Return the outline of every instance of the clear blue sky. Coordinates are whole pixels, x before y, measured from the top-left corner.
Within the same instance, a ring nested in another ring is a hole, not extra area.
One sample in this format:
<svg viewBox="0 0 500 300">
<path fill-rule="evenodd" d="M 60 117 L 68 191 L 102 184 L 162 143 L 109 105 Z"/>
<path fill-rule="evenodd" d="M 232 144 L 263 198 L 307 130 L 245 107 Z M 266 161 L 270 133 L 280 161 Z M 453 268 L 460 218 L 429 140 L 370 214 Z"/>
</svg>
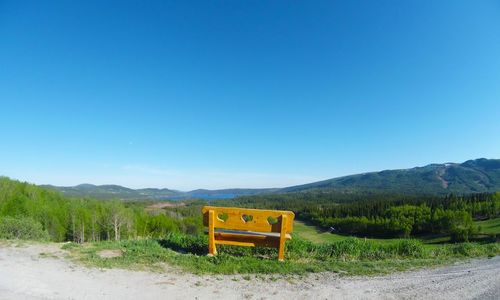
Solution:
<svg viewBox="0 0 500 300">
<path fill-rule="evenodd" d="M 410 167 L 436 162 L 460 162 L 477 157 L 500 158 L 500 2 L 496 1 L 89 1 L 0 1 L 0 174 L 29 182 L 71 185 L 86 182 L 98 184 L 113 183 L 133 187 L 167 187 L 176 189 L 242 187 L 280 187 L 361 172 Z"/>
</svg>

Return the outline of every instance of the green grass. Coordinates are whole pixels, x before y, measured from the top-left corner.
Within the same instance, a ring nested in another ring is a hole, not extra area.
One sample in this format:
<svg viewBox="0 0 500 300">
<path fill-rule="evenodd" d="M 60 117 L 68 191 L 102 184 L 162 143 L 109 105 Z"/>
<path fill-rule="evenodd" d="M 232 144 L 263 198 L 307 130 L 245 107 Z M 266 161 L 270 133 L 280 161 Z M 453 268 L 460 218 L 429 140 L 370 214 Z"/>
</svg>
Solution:
<svg viewBox="0 0 500 300">
<path fill-rule="evenodd" d="M 334 242 L 348 239 L 353 237 L 344 235 L 336 234 L 325 231 L 320 228 L 313 225 L 309 225 L 301 221 L 294 221 L 294 236 L 305 239 L 317 244 Z M 500 234 L 500 218 L 483 221 L 478 221 L 474 222 L 476 226 L 481 226 L 481 231 L 477 239 L 484 238 L 485 235 Z M 415 238 L 423 242 L 426 247 L 433 248 L 450 243 L 451 239 L 449 235 L 425 235 Z M 399 239 L 390 238 L 386 239 L 376 238 L 360 238 L 364 240 L 382 243 L 391 243 Z"/>
<path fill-rule="evenodd" d="M 317 227 L 296 221 L 294 225 L 293 239 L 287 243 L 285 262 L 277 262 L 277 249 L 218 246 L 219 254 L 213 257 L 207 256 L 207 237 L 178 234 L 170 234 L 163 240 L 132 240 L 116 242 L 110 241 L 81 245 L 71 243 L 63 246 L 71 252 L 73 257 L 86 265 L 107 268 L 145 269 L 157 271 L 163 271 L 166 265 L 175 267 L 180 271 L 186 271 L 198 274 L 299 274 L 328 271 L 346 275 L 373 275 L 450 263 L 455 261 L 472 257 L 490 257 L 500 254 L 500 243 L 472 243 L 450 244 L 448 236 L 423 236 L 418 239 L 385 239 L 357 238 L 320 231 Z M 481 226 L 484 233 L 496 233 L 500 227 L 500 219 L 475 222 Z M 106 258 L 99 255 L 101 250 L 119 250 L 120 257 Z"/>
<path fill-rule="evenodd" d="M 194 236 L 178 234 L 171 234 L 162 240 L 131 240 L 116 242 L 109 241 L 82 245 L 68 244 L 63 247 L 70 250 L 75 259 L 87 265 L 108 268 L 148 269 L 158 271 L 164 270 L 165 264 L 178 270 L 201 274 L 299 274 L 328 271 L 346 275 L 366 275 L 379 274 L 447 263 L 470 257 L 491 256 L 500 254 L 500 243 L 495 243 L 482 245 L 473 243 L 446 245 L 434 248 L 425 247 L 419 240 L 395 240 L 383 243 L 364 239 L 348 238 L 328 243 L 318 244 L 297 237 L 287 243 L 285 263 L 277 261 L 277 249 L 218 246 L 219 255 L 211 257 L 207 256 L 207 236 Z M 99 256 L 100 250 L 118 250 L 123 254 L 119 257 L 107 258 Z"/>
<path fill-rule="evenodd" d="M 324 243 L 333 242 L 346 239 L 347 237 L 341 235 L 333 234 L 329 232 L 322 230 L 313 226 L 306 225 L 304 222 L 298 221 L 294 221 L 293 227 L 293 235 L 310 241 L 314 243 Z"/>
<path fill-rule="evenodd" d="M 355 238 L 351 236 L 345 235 L 336 234 L 325 231 L 313 225 L 309 225 L 301 221 L 294 221 L 293 235 L 307 240 L 317 244 L 327 243 L 339 241 L 349 239 Z M 356 238 L 368 241 L 383 243 L 392 243 L 398 239 L 367 238 Z"/>
<path fill-rule="evenodd" d="M 481 233 L 490 234 L 500 234 L 500 218 L 494 218 L 496 219 L 491 219 L 483 221 L 476 221 L 475 224 L 476 225 L 481 227 Z"/>
</svg>

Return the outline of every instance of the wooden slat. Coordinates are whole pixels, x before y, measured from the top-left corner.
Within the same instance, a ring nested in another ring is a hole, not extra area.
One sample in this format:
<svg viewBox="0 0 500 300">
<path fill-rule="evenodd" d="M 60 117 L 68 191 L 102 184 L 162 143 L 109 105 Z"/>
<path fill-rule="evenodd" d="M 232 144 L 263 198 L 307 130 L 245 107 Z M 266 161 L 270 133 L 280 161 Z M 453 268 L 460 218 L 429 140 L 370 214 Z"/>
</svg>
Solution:
<svg viewBox="0 0 500 300">
<path fill-rule="evenodd" d="M 216 243 L 218 244 L 222 244 L 236 246 L 241 246 L 254 247 L 258 246 L 253 242 L 243 242 L 239 241 L 223 240 L 217 240 Z"/>
<path fill-rule="evenodd" d="M 215 234 L 229 235 L 242 236 L 260 236 L 274 238 L 280 238 L 280 233 L 268 232 L 245 231 L 237 230 L 218 229 L 214 230 Z M 290 241 L 292 238 L 290 234 L 285 234 L 285 238 Z"/>
<path fill-rule="evenodd" d="M 275 248 L 279 247 L 279 238 L 273 237 L 251 236 L 234 235 L 222 234 L 215 234 L 215 243 L 218 244 L 234 245 L 239 246 L 248 246 L 255 247 L 259 246 L 264 247 L 275 247 Z"/>
<path fill-rule="evenodd" d="M 250 232 L 247 234 L 242 233 L 241 231 L 235 232 L 217 232 L 217 229 L 214 234 L 215 237 L 234 238 L 251 238 L 260 239 L 279 240 L 281 236 L 275 236 L 265 235 L 265 232 L 263 235 L 253 234 Z M 292 239 L 290 234 L 285 234 L 284 237 L 287 241 Z"/>
</svg>

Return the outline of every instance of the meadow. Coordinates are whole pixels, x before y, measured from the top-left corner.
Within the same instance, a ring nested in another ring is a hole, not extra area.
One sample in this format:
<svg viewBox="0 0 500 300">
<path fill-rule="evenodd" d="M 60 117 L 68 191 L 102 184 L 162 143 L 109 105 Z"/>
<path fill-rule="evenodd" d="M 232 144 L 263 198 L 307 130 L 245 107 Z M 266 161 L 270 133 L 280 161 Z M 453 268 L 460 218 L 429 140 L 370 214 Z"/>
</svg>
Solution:
<svg viewBox="0 0 500 300">
<path fill-rule="evenodd" d="M 356 238 L 348 235 L 344 235 L 333 233 L 326 229 L 318 227 L 314 225 L 307 224 L 306 222 L 298 220 L 294 222 L 294 232 L 296 236 L 317 244 L 335 242 L 344 240 L 352 238 Z M 382 243 L 390 243 L 395 241 L 396 239 L 365 238 L 364 238 L 358 238 L 368 241 Z"/>
<path fill-rule="evenodd" d="M 492 257 L 500 254 L 500 243 L 481 243 L 477 242 L 457 243 L 449 243 L 450 240 L 435 244 L 431 240 L 407 239 L 377 239 L 350 237 L 322 231 L 318 228 L 297 220 L 292 240 L 287 243 L 285 262 L 276 261 L 277 253 L 276 249 L 266 248 L 250 248 L 230 246 L 219 246 L 219 255 L 212 257 L 206 255 L 208 245 L 206 235 L 188 235 L 180 233 L 172 233 L 161 239 L 154 239 L 100 242 L 96 243 L 80 244 L 73 243 L 65 245 L 65 249 L 70 250 L 74 259 L 89 266 L 112 268 L 146 269 L 161 272 L 165 266 L 175 267 L 180 271 L 186 271 L 198 274 L 303 274 L 313 272 L 332 272 L 344 275 L 374 275 L 451 263 L 460 260 L 477 257 Z M 110 250 L 121 254 L 116 257 L 108 258 L 99 254 Z"/>
<path fill-rule="evenodd" d="M 500 254 L 500 243 L 482 244 L 474 243 L 445 244 L 438 247 L 430 247 L 417 240 L 404 239 L 388 241 L 381 243 L 376 241 L 351 238 L 320 244 L 299 238 L 295 238 L 287 244 L 285 263 L 276 260 L 277 254 L 275 249 L 259 248 L 244 248 L 231 246 L 219 247 L 219 254 L 213 257 L 206 256 L 207 243 L 206 238 L 180 234 L 172 234 L 159 240 L 150 239 L 142 240 L 109 241 L 85 244 L 67 243 L 63 248 L 70 251 L 74 259 L 86 265 L 103 268 L 122 268 L 159 271 L 164 270 L 166 263 L 169 269 L 172 265 L 180 271 L 186 271 L 198 274 L 300 274 L 329 271 L 345 275 L 369 275 L 386 273 L 449 263 L 463 259 L 477 257 L 492 257 Z M 109 258 L 99 255 L 105 250 L 118 251 L 118 256 Z"/>
<path fill-rule="evenodd" d="M 495 234 L 500 235 L 500 218 L 496 218 L 487 220 L 480 221 L 476 221 L 475 224 L 480 227 L 480 229 L 481 233 L 490 234 Z"/>
</svg>

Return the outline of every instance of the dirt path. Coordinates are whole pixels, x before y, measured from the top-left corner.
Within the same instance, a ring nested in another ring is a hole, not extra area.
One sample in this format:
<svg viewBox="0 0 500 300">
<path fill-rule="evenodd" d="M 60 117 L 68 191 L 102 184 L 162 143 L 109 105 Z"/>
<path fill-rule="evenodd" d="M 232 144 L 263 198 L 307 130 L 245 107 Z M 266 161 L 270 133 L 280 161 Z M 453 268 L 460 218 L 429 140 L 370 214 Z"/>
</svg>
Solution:
<svg viewBox="0 0 500 300">
<path fill-rule="evenodd" d="M 341 278 L 334 274 L 314 274 L 304 278 L 291 278 L 265 281 L 258 279 L 245 280 L 242 276 L 221 276 L 209 277 L 175 273 L 161 274 L 121 270 L 103 270 L 81 267 L 61 258 L 64 254 L 55 243 L 46 245 L 31 245 L 22 247 L 0 246 L 0 299 L 184 299 L 377 299 L 500 299 L 500 257 L 477 260 L 462 264 L 434 269 L 409 272 L 377 277 L 359 277 Z"/>
</svg>

